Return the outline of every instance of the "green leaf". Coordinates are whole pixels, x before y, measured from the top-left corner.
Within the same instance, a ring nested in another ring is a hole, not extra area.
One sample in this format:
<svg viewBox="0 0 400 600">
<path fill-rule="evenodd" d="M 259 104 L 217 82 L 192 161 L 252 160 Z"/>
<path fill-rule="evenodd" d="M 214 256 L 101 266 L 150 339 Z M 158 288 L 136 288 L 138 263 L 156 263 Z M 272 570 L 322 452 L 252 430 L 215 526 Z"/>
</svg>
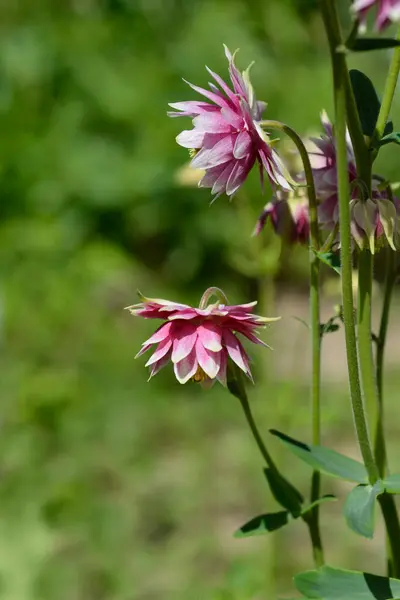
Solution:
<svg viewBox="0 0 400 600">
<path fill-rule="evenodd" d="M 400 580 L 375 575 L 367 573 L 337 569 L 326 566 L 317 570 L 305 572 L 295 576 L 294 581 L 296 587 L 306 598 L 322 600 L 380 600 L 393 599 L 400 596 Z"/>
<path fill-rule="evenodd" d="M 302 505 L 304 500 L 300 492 L 275 469 L 265 468 L 264 472 L 268 482 L 271 492 L 275 499 L 282 507 L 286 509 L 295 517 L 299 516 L 302 511 Z"/>
<path fill-rule="evenodd" d="M 276 430 L 270 430 L 271 433 L 283 441 L 295 455 L 315 469 L 332 476 L 359 483 L 368 483 L 368 476 L 365 468 L 363 464 L 325 447 L 321 446 L 311 446 L 298 441 Z"/>
<path fill-rule="evenodd" d="M 330 267 L 336 272 L 340 275 L 340 268 L 341 264 L 340 259 L 340 255 L 339 253 L 329 252 L 325 252 L 325 253 L 314 251 L 316 256 L 324 263 Z"/>
<path fill-rule="evenodd" d="M 311 503 L 302 510 L 301 515 L 302 516 L 306 514 L 312 510 L 312 509 L 321 504 L 331 501 L 336 501 L 337 499 L 334 495 L 328 494 L 329 495 L 325 495 Z"/>
<path fill-rule="evenodd" d="M 356 39 L 353 43 L 347 46 L 349 50 L 356 52 L 376 50 L 383 49 L 387 49 L 400 46 L 400 41 L 394 38 L 371 38 L 365 37 Z"/>
<path fill-rule="evenodd" d="M 265 534 L 279 529 L 286 525 L 289 521 L 290 515 L 288 511 L 279 511 L 279 512 L 260 515 L 252 519 L 246 523 L 235 532 L 234 537 L 239 538 Z"/>
<path fill-rule="evenodd" d="M 348 526 L 356 533 L 367 538 L 372 538 L 374 533 L 375 519 L 375 502 L 378 495 L 384 492 L 384 488 L 382 482 L 378 481 L 373 486 L 369 485 L 359 485 L 352 490 L 347 497 L 344 508 L 344 513 Z"/>
<path fill-rule="evenodd" d="M 386 135 L 379 140 L 379 146 L 381 146 L 385 145 L 389 143 L 394 143 L 400 145 L 400 132 L 393 132 L 387 135 Z"/>
<path fill-rule="evenodd" d="M 374 133 L 376 124 L 380 109 L 381 103 L 373 84 L 369 78 L 359 70 L 353 69 L 350 72 L 350 77 L 363 133 L 366 136 L 372 137 Z M 393 125 L 390 120 L 385 127 L 384 136 L 393 131 Z"/>
<path fill-rule="evenodd" d="M 394 494 L 400 493 L 400 474 L 392 474 L 394 475 L 387 476 L 383 481 L 383 486 L 386 492 Z"/>
</svg>

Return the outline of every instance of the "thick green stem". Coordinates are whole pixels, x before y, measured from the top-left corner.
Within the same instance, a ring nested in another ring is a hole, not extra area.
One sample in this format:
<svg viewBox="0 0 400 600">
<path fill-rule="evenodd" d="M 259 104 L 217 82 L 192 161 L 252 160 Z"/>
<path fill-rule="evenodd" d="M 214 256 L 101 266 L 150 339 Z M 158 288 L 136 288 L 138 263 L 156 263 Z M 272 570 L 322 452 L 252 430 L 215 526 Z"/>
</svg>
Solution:
<svg viewBox="0 0 400 600">
<path fill-rule="evenodd" d="M 363 250 L 359 253 L 358 276 L 358 308 L 357 312 L 358 320 L 358 343 L 360 370 L 362 386 L 368 414 L 371 422 L 375 424 L 379 421 L 378 410 L 378 400 L 372 349 L 371 312 L 372 280 L 372 274 L 373 258 L 369 248 Z"/>
<path fill-rule="evenodd" d="M 321 7 L 330 47 L 334 76 L 335 100 L 338 185 L 339 197 L 342 277 L 342 292 L 346 345 L 351 399 L 354 419 L 359 445 L 371 484 L 380 477 L 371 447 L 361 391 L 357 358 L 358 358 L 354 323 L 352 289 L 352 274 L 349 201 L 350 195 L 347 166 L 346 129 L 346 114 L 356 158 L 358 175 L 370 191 L 371 159 L 360 128 L 359 116 L 354 114 L 355 103 L 351 89 L 345 56 L 336 50 L 343 44 L 334 0 L 321 0 Z M 391 574 L 398 577 L 400 573 L 400 530 L 398 516 L 393 496 L 385 493 L 379 497 L 389 540 L 391 556 L 389 562 L 391 566 Z"/>
<path fill-rule="evenodd" d="M 374 138 L 375 141 L 379 141 L 383 136 L 385 127 L 388 120 L 391 107 L 395 92 L 400 69 L 400 47 L 396 47 L 393 52 L 393 55 L 386 82 L 382 102 L 375 129 Z M 400 40 L 400 26 L 397 35 L 397 39 Z"/>
<path fill-rule="evenodd" d="M 330 0 L 322 0 L 321 6 L 330 46 L 334 80 L 336 149 L 340 223 L 341 263 L 341 273 L 343 312 L 349 381 L 352 410 L 359 446 L 370 481 L 373 485 L 378 480 L 378 473 L 371 446 L 361 391 L 358 364 L 358 358 L 355 329 L 352 282 L 352 249 L 350 229 L 350 191 L 348 171 L 346 133 L 346 109 L 348 105 L 348 73 L 344 55 L 336 51 L 342 42 L 341 36 L 334 3 Z"/>
<path fill-rule="evenodd" d="M 303 165 L 307 187 L 309 203 L 310 229 L 310 320 L 312 355 L 312 377 L 311 386 L 312 408 L 312 439 L 314 445 L 319 445 L 321 441 L 321 413 L 320 400 L 321 378 L 321 344 L 320 321 L 320 299 L 319 288 L 320 262 L 316 252 L 320 247 L 318 220 L 318 206 L 312 169 L 308 153 L 300 137 L 293 129 L 282 123 L 275 121 L 264 121 L 260 124 L 264 127 L 281 130 L 290 137 L 298 149 Z M 317 505 L 312 511 L 307 522 L 312 542 L 314 559 L 317 566 L 324 565 L 324 557 L 319 525 L 319 509 Z M 320 474 L 317 470 L 313 472 L 311 487 L 311 502 L 318 500 L 320 495 Z"/>
<path fill-rule="evenodd" d="M 387 247 L 387 251 L 386 271 L 384 287 L 384 295 L 381 316 L 379 332 L 376 342 L 376 377 L 378 396 L 378 420 L 376 428 L 375 443 L 375 457 L 381 478 L 384 476 L 387 465 L 387 456 L 384 435 L 384 416 L 383 393 L 384 355 L 385 350 L 389 318 L 390 309 L 393 292 L 396 279 L 396 253 Z"/>
</svg>

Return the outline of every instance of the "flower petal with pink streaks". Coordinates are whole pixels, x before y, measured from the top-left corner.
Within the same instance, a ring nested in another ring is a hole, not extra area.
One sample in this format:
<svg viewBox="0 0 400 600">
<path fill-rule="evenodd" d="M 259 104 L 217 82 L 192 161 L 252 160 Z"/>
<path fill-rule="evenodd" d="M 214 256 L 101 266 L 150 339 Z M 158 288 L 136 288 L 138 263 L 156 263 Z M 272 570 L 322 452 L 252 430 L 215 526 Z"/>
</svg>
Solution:
<svg viewBox="0 0 400 600">
<path fill-rule="evenodd" d="M 191 166 L 194 168 L 210 168 L 227 162 L 231 159 L 233 150 L 233 141 L 232 136 L 228 133 L 224 138 L 217 142 L 213 148 L 201 150 L 194 158 L 191 162 Z"/>
<path fill-rule="evenodd" d="M 172 323 L 167 322 L 167 323 L 162 324 L 150 338 L 143 343 L 143 345 L 148 344 L 153 344 L 158 343 L 162 341 L 169 335 Z"/>
<path fill-rule="evenodd" d="M 192 352 L 186 357 L 179 362 L 174 364 L 174 372 L 176 377 L 181 384 L 185 384 L 189 379 L 195 375 L 197 371 L 198 365 L 195 348 L 193 348 Z"/>
<path fill-rule="evenodd" d="M 205 348 L 213 352 L 218 352 L 222 350 L 222 346 L 221 341 L 222 332 L 221 327 L 211 322 L 205 322 L 197 328 L 198 337 Z"/>
<path fill-rule="evenodd" d="M 250 375 L 250 371 L 247 363 L 246 356 L 244 349 L 239 341 L 234 334 L 230 331 L 226 329 L 224 332 L 223 337 L 228 353 L 230 357 L 236 365 L 248 375 Z"/>
<path fill-rule="evenodd" d="M 170 338 L 166 339 L 165 339 L 159 343 L 156 350 L 153 354 L 149 359 L 145 365 L 146 367 L 151 365 L 158 361 L 166 355 L 169 351 L 172 345 L 172 341 Z"/>
<path fill-rule="evenodd" d="M 197 339 L 195 347 L 196 354 L 198 363 L 205 373 L 210 379 L 214 379 L 217 375 L 220 367 L 220 352 L 212 352 L 204 348 L 204 347 L 200 339 Z"/>
<path fill-rule="evenodd" d="M 180 146 L 191 149 L 192 148 L 202 148 L 205 134 L 204 131 L 201 131 L 193 129 L 191 130 L 184 130 L 176 137 L 176 141 Z"/>
<path fill-rule="evenodd" d="M 227 352 L 225 348 L 220 352 L 220 368 L 217 377 L 218 381 L 224 386 L 226 387 L 227 385 L 227 376 L 226 378 L 227 370 Z"/>
<path fill-rule="evenodd" d="M 185 322 L 181 323 L 175 322 L 176 327 L 174 330 L 174 336 L 172 356 L 171 358 L 173 363 L 177 363 L 189 355 L 193 348 L 197 338 L 197 330 L 195 325 Z"/>
<path fill-rule="evenodd" d="M 216 104 L 222 108 L 229 107 L 227 100 L 226 100 L 220 96 L 215 93 L 195 85 L 183 79 L 191 88 L 215 103 Z"/>
<path fill-rule="evenodd" d="M 153 364 L 150 371 L 149 380 L 155 375 L 170 361 L 170 357 L 169 354 L 167 354 L 163 357 L 157 362 Z"/>
<path fill-rule="evenodd" d="M 242 159 L 246 157 L 250 152 L 252 148 L 252 142 L 251 137 L 247 131 L 243 130 L 237 136 L 233 151 L 234 157 L 237 159 Z"/>
</svg>

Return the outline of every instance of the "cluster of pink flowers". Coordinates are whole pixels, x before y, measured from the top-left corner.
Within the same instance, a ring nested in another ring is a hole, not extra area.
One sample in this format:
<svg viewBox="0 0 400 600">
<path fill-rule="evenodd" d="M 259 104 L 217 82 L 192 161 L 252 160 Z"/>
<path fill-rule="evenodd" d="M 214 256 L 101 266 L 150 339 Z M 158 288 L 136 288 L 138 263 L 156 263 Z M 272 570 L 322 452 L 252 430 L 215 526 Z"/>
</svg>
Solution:
<svg viewBox="0 0 400 600">
<path fill-rule="evenodd" d="M 398 225 L 399 203 L 397 198 L 389 198 L 386 189 L 380 190 L 380 177 L 373 177 L 371 198 L 363 199 L 364 194 L 357 181 L 357 174 L 354 153 L 349 136 L 347 142 L 348 174 L 351 190 L 350 204 L 351 214 L 351 230 L 354 241 L 361 249 L 367 247 L 373 252 L 386 242 L 395 250 Z M 337 244 L 339 237 L 339 209 L 336 167 L 336 153 L 334 131 L 325 111 L 321 117 L 324 133 L 320 138 L 311 138 L 317 149 L 309 153 L 317 195 L 320 202 L 319 209 L 319 222 L 322 228 L 330 233 L 336 231 L 336 238 Z"/>
<path fill-rule="evenodd" d="M 240 334 L 252 342 L 267 346 L 257 335 L 259 327 L 265 327 L 267 323 L 276 320 L 254 315 L 252 311 L 257 302 L 239 305 L 226 305 L 218 301 L 203 308 L 197 308 L 160 299 L 143 298 L 141 303 L 127 307 L 133 315 L 151 319 L 160 319 L 165 321 L 148 340 L 144 342 L 142 348 L 136 356 L 140 356 L 152 348 L 155 350 L 145 365 L 150 368 L 150 378 L 169 362 L 173 363 L 175 376 L 182 385 L 190 380 L 211 383 L 216 380 L 226 386 L 228 360 L 231 360 L 252 380 L 248 355 L 236 334 Z M 214 287 L 205 292 L 205 297 L 212 295 Z"/>
<path fill-rule="evenodd" d="M 381 31 L 392 23 L 400 20 L 400 0 L 355 0 L 352 6 L 352 10 L 361 23 L 365 22 L 368 13 L 371 9 L 376 8 L 376 18 L 375 25 L 378 31 Z"/>
<path fill-rule="evenodd" d="M 249 69 L 240 73 L 229 50 L 225 48 L 232 88 L 228 86 L 220 76 L 208 69 L 215 82 L 209 84 L 210 90 L 188 84 L 209 101 L 193 100 L 169 104 L 175 111 L 168 115 L 192 117 L 193 129 L 182 131 L 177 138 L 177 143 L 191 150 L 192 156 L 191 166 L 206 170 L 199 186 L 211 188 L 211 193 L 216 197 L 224 193 L 233 196 L 243 184 L 254 165 L 258 163 L 262 184 L 265 172 L 270 180 L 273 192 L 272 200 L 266 204 L 257 222 L 254 233 L 259 234 L 269 219 L 275 232 L 290 243 L 308 244 L 310 232 L 309 207 L 304 175 L 298 173 L 292 177 L 270 142 L 268 135 L 263 131 L 261 117 L 265 104 L 257 101 L 249 77 Z M 151 377 L 169 362 L 173 364 L 176 377 L 181 384 L 191 380 L 209 384 L 217 380 L 226 385 L 230 360 L 252 380 L 247 353 L 237 335 L 242 335 L 253 343 L 267 345 L 257 336 L 257 329 L 276 319 L 270 319 L 252 314 L 256 302 L 239 305 L 228 305 L 222 292 L 215 287 L 206 291 L 198 308 L 165 300 L 141 297 L 142 301 L 128 308 L 133 315 L 151 319 L 160 319 L 164 322 L 143 345 L 137 357 L 150 350 L 154 350 L 147 362 Z M 400 201 L 389 196 L 380 178 L 374 177 L 370 199 L 357 179 L 356 161 L 349 137 L 347 143 L 348 176 L 351 188 L 350 205 L 353 241 L 361 248 L 369 247 L 371 253 L 384 242 L 395 248 Z M 315 148 L 309 152 L 318 202 L 318 218 L 322 230 L 327 232 L 331 244 L 339 245 L 339 212 L 335 136 L 327 115 L 322 113 L 323 134 L 318 138 L 310 138 Z M 388 0 L 357 0 L 352 8 L 362 22 L 367 12 L 374 4 L 378 7 L 378 29 L 400 17 L 400 1 Z M 219 299 L 216 303 L 207 305 L 208 299 L 214 295 Z"/>
</svg>

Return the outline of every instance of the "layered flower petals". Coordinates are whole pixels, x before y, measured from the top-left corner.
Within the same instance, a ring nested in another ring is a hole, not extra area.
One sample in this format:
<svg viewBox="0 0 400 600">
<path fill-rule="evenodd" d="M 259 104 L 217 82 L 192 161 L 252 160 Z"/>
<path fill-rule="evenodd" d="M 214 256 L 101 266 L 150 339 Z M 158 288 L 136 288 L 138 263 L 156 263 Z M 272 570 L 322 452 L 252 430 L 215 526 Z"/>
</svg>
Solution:
<svg viewBox="0 0 400 600">
<path fill-rule="evenodd" d="M 400 19 L 400 0 L 355 0 L 352 6 L 352 10 L 353 12 L 361 22 L 364 22 L 370 9 L 374 7 L 376 8 L 376 17 L 375 26 L 378 31 L 381 31 L 394 22 L 398 22 Z"/>
<path fill-rule="evenodd" d="M 157 343 L 155 350 L 146 363 L 150 368 L 150 378 L 169 362 L 173 363 L 175 376 L 182 385 L 191 379 L 205 383 L 217 380 L 226 386 L 226 377 L 229 360 L 231 360 L 252 380 L 248 357 L 236 334 L 242 335 L 253 343 L 267 346 L 258 336 L 257 328 L 266 326 L 267 322 L 275 320 L 252 314 L 256 302 L 238 305 L 227 305 L 219 302 L 200 308 L 194 308 L 187 305 L 174 303 L 159 299 L 147 299 L 142 296 L 143 302 L 128 308 L 133 315 L 148 318 L 161 318 L 166 322 L 143 344 L 138 357 Z M 210 288 L 205 294 L 213 293 L 214 288 Z"/>
<path fill-rule="evenodd" d="M 272 184 L 287 190 L 291 189 L 291 183 L 288 179 L 288 172 L 269 142 L 269 136 L 264 133 L 260 125 L 261 117 L 266 104 L 256 100 L 250 81 L 248 70 L 241 74 L 234 63 L 234 55 L 225 47 L 226 56 L 229 62 L 229 72 L 233 90 L 226 84 L 220 76 L 207 68 L 216 83 L 210 83 L 210 91 L 189 83 L 190 87 L 207 99 L 211 103 L 190 101 L 169 104 L 178 112 L 168 112 L 169 116 L 190 116 L 193 120 L 194 129 L 180 133 L 177 137 L 177 143 L 184 147 L 198 150 L 191 162 L 191 167 L 207 171 L 198 185 L 211 188 L 212 194 L 216 197 L 223 193 L 233 196 L 242 185 L 256 162 L 259 164 L 261 184 L 265 170 Z"/>
</svg>

